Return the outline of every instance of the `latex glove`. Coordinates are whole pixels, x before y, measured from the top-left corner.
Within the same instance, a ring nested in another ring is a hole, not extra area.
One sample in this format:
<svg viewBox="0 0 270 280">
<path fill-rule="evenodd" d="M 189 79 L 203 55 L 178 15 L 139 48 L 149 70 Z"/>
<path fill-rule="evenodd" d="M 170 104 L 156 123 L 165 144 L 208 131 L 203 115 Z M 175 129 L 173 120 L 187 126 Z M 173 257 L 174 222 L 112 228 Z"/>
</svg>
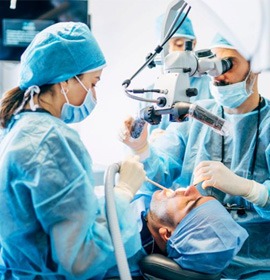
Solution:
<svg viewBox="0 0 270 280">
<path fill-rule="evenodd" d="M 118 182 L 114 188 L 116 192 L 120 193 L 130 201 L 131 201 L 135 194 L 141 186 L 142 184 L 146 179 L 146 173 L 144 170 L 143 164 L 139 162 L 139 156 L 138 156 L 132 155 L 134 156 L 130 156 L 125 160 L 121 163 Z"/>
<path fill-rule="evenodd" d="M 134 121 L 134 118 L 130 116 L 125 120 L 123 125 L 120 129 L 119 136 L 119 140 L 125 144 L 132 149 L 133 152 L 138 155 L 141 155 L 147 152 L 149 148 L 147 138 L 148 138 L 147 123 L 145 124 L 141 134 L 137 139 L 132 138 L 131 135 L 131 131 L 132 125 Z"/>
<path fill-rule="evenodd" d="M 203 181 L 202 186 L 203 189 L 210 187 L 214 187 L 228 194 L 237 196 L 241 196 L 249 201 L 258 205 L 259 206 L 264 206 L 268 199 L 268 192 L 267 188 L 263 185 L 256 182 L 239 176 L 234 173 L 223 164 L 224 163 L 213 161 L 203 161 L 195 168 L 194 173 L 194 178 L 193 185 L 197 184 Z"/>
</svg>

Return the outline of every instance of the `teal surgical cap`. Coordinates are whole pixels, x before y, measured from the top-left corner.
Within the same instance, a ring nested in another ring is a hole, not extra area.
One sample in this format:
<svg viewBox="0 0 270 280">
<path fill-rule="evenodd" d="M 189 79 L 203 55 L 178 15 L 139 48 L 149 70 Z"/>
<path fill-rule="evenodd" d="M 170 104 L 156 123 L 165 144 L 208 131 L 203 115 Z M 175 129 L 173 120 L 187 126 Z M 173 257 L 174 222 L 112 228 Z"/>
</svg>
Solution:
<svg viewBox="0 0 270 280">
<path fill-rule="evenodd" d="M 87 72 L 101 69 L 105 66 L 106 62 L 102 52 L 98 44 L 87 25 L 79 22 L 61 22 L 50 26 L 38 33 L 22 55 L 21 58 L 21 69 L 20 74 L 19 87 L 24 90 L 34 85 L 41 86 L 47 84 L 55 84 L 69 79 L 77 75 Z"/>
<path fill-rule="evenodd" d="M 178 263 L 182 268 L 204 273 L 213 274 L 219 273 L 228 266 L 232 259 L 238 252 L 241 248 L 248 235 L 247 231 L 235 222 L 226 209 L 222 206 L 220 202 L 215 199 L 208 201 L 193 209 L 185 217 L 178 225 L 167 243 L 167 248 L 168 256 Z"/>
<path fill-rule="evenodd" d="M 211 44 L 211 48 L 223 48 L 232 49 L 236 49 L 232 44 L 228 42 L 225 38 L 218 33 L 214 36 L 214 37 Z"/>
<path fill-rule="evenodd" d="M 172 37 L 181 37 L 189 39 L 193 39 L 192 40 L 196 38 L 191 21 L 187 16 L 184 21 L 180 27 L 175 33 Z M 156 28 L 159 38 L 161 33 L 164 22 L 165 18 L 164 20 L 165 15 L 163 14 L 157 18 L 156 24 Z M 183 12 L 177 21 L 175 28 L 182 20 L 185 15 Z"/>
</svg>

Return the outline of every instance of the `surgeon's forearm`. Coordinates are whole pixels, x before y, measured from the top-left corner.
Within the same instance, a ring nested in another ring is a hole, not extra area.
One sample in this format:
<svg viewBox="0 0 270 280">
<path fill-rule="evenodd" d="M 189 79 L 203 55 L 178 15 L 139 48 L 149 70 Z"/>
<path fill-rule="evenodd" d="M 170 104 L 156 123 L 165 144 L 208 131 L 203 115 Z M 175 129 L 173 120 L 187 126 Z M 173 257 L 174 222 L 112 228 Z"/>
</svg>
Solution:
<svg viewBox="0 0 270 280">
<path fill-rule="evenodd" d="M 94 222 L 90 227 L 90 223 L 87 223 L 83 212 L 78 212 L 77 215 L 73 215 L 72 219 L 66 220 L 58 223 L 54 225 L 51 231 L 51 239 L 53 251 L 53 259 L 58 265 L 58 272 L 66 274 L 68 278 L 71 278 L 80 275 L 88 279 L 103 274 L 106 270 L 114 265 L 114 262 L 109 258 L 113 253 L 113 247 L 107 225 L 106 219 L 101 217 L 98 219 L 98 223 Z M 102 266 L 104 271 L 99 268 Z"/>
<path fill-rule="evenodd" d="M 143 161 L 149 157 L 150 153 L 150 148 L 148 142 L 144 145 L 144 146 L 137 150 L 133 150 L 133 153 L 139 156 L 140 157 L 140 161 Z"/>
<path fill-rule="evenodd" d="M 269 196 L 268 190 L 265 185 L 257 183 L 256 181 L 252 180 L 252 186 L 249 193 L 243 197 L 245 198 L 245 199 L 253 203 L 258 206 L 263 207 L 265 206 L 268 200 Z"/>
</svg>

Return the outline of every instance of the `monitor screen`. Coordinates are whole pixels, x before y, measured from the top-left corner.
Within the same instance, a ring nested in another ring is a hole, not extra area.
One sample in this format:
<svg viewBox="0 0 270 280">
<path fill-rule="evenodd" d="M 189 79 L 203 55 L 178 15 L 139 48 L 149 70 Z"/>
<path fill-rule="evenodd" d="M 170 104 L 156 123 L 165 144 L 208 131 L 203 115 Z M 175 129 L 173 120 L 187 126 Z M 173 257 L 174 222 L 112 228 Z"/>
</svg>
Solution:
<svg viewBox="0 0 270 280">
<path fill-rule="evenodd" d="M 10 8 L 11 1 L 7 0 L 0 0 L 0 60 L 15 61 L 19 61 L 21 56 L 21 55 L 32 40 L 36 34 L 48 26 L 57 22 L 70 21 L 82 22 L 87 24 L 90 28 L 90 19 L 88 13 L 88 0 L 32 0 L 28 1 L 22 0 L 17 0 L 15 9 Z"/>
</svg>

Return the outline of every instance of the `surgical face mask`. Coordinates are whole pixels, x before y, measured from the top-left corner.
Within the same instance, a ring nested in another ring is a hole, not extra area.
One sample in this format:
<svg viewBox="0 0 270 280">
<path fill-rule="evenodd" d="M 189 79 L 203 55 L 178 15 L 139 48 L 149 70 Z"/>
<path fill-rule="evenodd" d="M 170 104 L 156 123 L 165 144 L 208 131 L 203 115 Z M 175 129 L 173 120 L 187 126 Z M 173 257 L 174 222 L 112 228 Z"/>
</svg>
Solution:
<svg viewBox="0 0 270 280">
<path fill-rule="evenodd" d="M 255 81 L 255 77 L 249 84 L 247 84 L 247 80 L 250 75 L 251 71 L 249 73 L 244 81 L 238 83 L 222 86 L 217 86 L 210 82 L 210 87 L 211 93 L 216 101 L 216 102 L 225 107 L 230 108 L 235 108 L 239 106 L 244 102 L 247 100 L 247 99 L 253 92 L 252 88 Z"/>
<path fill-rule="evenodd" d="M 62 87 L 61 91 L 63 95 L 64 94 L 65 97 L 67 102 L 63 105 L 61 112 L 61 119 L 66 123 L 75 123 L 80 122 L 86 118 L 88 116 L 89 116 L 94 109 L 96 105 L 96 100 L 95 100 L 92 92 L 91 89 L 87 89 L 77 76 L 75 76 L 75 77 L 81 85 L 87 92 L 86 96 L 83 102 L 80 106 L 77 106 L 70 104 L 66 93 Z"/>
</svg>

